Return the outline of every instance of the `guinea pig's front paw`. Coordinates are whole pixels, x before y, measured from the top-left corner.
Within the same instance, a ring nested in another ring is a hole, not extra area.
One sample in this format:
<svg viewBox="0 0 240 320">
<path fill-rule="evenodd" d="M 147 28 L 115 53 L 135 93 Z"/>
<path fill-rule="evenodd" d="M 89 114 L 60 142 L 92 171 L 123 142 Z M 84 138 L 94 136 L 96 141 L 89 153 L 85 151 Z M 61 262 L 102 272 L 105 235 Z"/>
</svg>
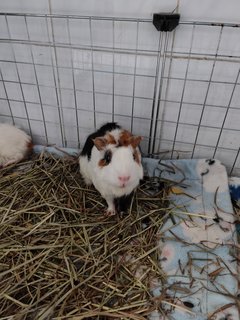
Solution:
<svg viewBox="0 0 240 320">
<path fill-rule="evenodd" d="M 104 216 L 108 217 L 110 216 L 114 216 L 116 213 L 116 208 L 114 204 L 114 202 L 112 196 L 107 196 L 109 197 L 105 197 L 105 199 L 107 203 L 108 207 L 106 211 L 105 212 Z"/>
<path fill-rule="evenodd" d="M 116 213 L 115 209 L 111 208 L 108 208 L 105 213 L 104 215 L 107 217 L 114 216 Z"/>
</svg>

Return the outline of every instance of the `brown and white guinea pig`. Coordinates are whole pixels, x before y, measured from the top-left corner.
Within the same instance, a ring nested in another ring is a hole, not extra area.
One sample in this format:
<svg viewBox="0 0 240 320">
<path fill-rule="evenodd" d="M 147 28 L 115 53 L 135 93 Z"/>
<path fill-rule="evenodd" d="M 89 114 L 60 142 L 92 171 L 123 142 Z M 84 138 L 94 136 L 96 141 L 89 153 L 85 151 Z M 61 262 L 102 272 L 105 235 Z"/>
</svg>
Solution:
<svg viewBox="0 0 240 320">
<path fill-rule="evenodd" d="M 113 215 L 117 212 L 125 211 L 126 210 L 132 195 L 133 191 L 138 185 L 143 176 L 143 170 L 141 162 L 141 154 L 138 146 L 143 137 L 133 135 L 128 131 L 123 129 L 116 123 L 108 123 L 104 125 L 94 133 L 88 136 L 79 158 L 80 167 L 80 171 L 87 185 L 93 184 L 108 204 L 107 215 Z"/>
<path fill-rule="evenodd" d="M 6 123 L 0 123 L 0 168 L 5 167 L 11 164 L 16 163 L 26 158 L 32 151 L 33 144 L 30 137 L 25 132 L 14 126 Z"/>
</svg>

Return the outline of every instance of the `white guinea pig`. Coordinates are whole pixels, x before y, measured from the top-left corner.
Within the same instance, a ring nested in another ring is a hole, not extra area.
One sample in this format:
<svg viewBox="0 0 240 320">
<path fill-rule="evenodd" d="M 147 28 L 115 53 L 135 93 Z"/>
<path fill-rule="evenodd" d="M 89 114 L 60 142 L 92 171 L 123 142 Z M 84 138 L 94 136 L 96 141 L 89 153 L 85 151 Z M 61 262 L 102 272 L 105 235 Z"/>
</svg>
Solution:
<svg viewBox="0 0 240 320">
<path fill-rule="evenodd" d="M 22 160 L 28 156 L 32 150 L 33 145 L 30 137 L 23 131 L 12 125 L 5 123 L 0 123 L 0 168 L 5 167 L 11 164 L 16 163 Z"/>
<path fill-rule="evenodd" d="M 115 123 L 107 123 L 94 133 L 87 138 L 79 159 L 80 167 L 80 171 L 87 185 L 93 184 L 108 204 L 107 215 L 114 215 L 118 211 L 126 211 L 128 204 L 134 189 L 138 186 L 139 182 L 143 177 L 143 170 L 141 162 L 141 155 L 138 146 L 142 138 L 139 136 L 134 136 L 128 131 L 123 129 Z"/>
</svg>

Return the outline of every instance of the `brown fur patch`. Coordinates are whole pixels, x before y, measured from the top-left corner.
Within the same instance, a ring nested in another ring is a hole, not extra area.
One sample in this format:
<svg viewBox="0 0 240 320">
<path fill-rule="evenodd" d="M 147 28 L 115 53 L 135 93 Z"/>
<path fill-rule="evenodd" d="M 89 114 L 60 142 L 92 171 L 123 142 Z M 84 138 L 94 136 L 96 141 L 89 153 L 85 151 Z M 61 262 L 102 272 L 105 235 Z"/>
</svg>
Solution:
<svg viewBox="0 0 240 320">
<path fill-rule="evenodd" d="M 105 138 L 106 139 L 108 144 L 117 144 L 116 140 L 115 140 L 114 136 L 109 133 L 109 134 L 106 135 Z"/>
<path fill-rule="evenodd" d="M 142 139 L 142 137 L 138 136 L 133 136 L 129 131 L 125 130 L 120 134 L 119 142 L 119 146 L 126 146 L 131 145 L 134 149 L 138 146 Z"/>
<path fill-rule="evenodd" d="M 125 130 L 123 130 L 120 135 L 119 140 L 119 146 L 127 146 L 131 144 L 130 142 L 132 135 L 129 131 Z"/>
<path fill-rule="evenodd" d="M 116 141 L 113 135 L 109 134 L 107 134 L 103 137 L 98 137 L 94 139 L 93 138 L 93 142 L 96 147 L 99 151 L 103 150 L 106 146 L 108 144 L 116 144 Z"/>
<path fill-rule="evenodd" d="M 140 143 L 142 139 L 142 137 L 140 136 L 133 136 L 131 139 L 131 144 L 133 148 L 136 148 Z"/>
<path fill-rule="evenodd" d="M 33 144 L 31 140 L 28 142 L 27 143 L 27 149 L 31 151 L 32 151 L 33 147 Z"/>
<path fill-rule="evenodd" d="M 103 167 L 106 166 L 106 161 L 103 159 L 101 159 L 101 161 L 100 159 L 98 163 L 99 167 Z"/>
<path fill-rule="evenodd" d="M 142 139 L 142 137 L 140 136 L 133 136 L 129 131 L 125 130 L 120 134 L 119 142 L 119 146 L 123 146 L 127 147 L 127 146 L 131 145 L 133 149 L 133 153 L 134 161 L 138 163 L 140 166 L 141 161 L 140 160 L 140 154 L 138 149 L 137 148 Z"/>
<path fill-rule="evenodd" d="M 33 151 L 33 146 L 34 146 L 31 140 L 26 143 L 27 149 L 25 156 L 25 159 L 29 159 L 27 158 L 30 157 L 32 155 Z"/>
<path fill-rule="evenodd" d="M 103 150 L 107 144 L 107 140 L 103 137 L 98 137 L 94 139 L 93 138 L 93 142 L 96 147 L 99 151 Z"/>
<path fill-rule="evenodd" d="M 134 161 L 138 163 L 139 165 L 141 161 L 140 160 L 140 155 L 138 150 L 136 149 L 135 148 L 133 154 L 134 157 Z"/>
<path fill-rule="evenodd" d="M 107 149 L 104 155 L 104 158 L 99 161 L 98 164 L 101 167 L 107 166 L 111 161 L 112 157 L 112 151 L 108 149 L 108 151 Z"/>
</svg>

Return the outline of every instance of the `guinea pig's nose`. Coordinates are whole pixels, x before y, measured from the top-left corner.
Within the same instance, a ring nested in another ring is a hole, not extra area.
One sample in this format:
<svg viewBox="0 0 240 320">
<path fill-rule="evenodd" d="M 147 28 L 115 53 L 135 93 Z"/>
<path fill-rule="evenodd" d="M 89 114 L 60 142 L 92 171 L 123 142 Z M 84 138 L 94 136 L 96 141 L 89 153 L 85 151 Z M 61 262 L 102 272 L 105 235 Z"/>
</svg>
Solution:
<svg viewBox="0 0 240 320">
<path fill-rule="evenodd" d="M 121 181 L 119 182 L 127 182 L 130 178 L 130 176 L 120 176 L 117 178 Z"/>
</svg>

